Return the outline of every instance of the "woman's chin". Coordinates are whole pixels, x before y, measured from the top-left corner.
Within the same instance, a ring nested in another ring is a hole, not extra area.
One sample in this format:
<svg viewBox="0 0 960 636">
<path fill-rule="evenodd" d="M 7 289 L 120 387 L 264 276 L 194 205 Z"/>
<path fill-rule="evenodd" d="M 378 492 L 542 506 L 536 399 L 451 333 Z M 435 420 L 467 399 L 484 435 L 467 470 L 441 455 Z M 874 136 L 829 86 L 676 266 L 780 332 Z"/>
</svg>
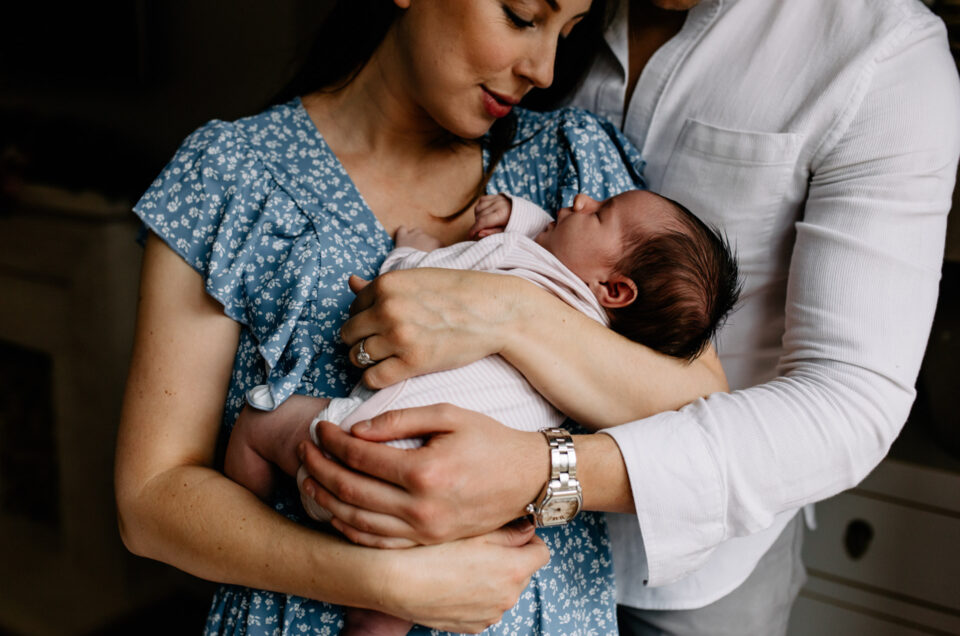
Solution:
<svg viewBox="0 0 960 636">
<path fill-rule="evenodd" d="M 451 134 L 462 139 L 478 139 L 487 134 L 497 119 L 482 112 L 470 117 L 457 117 L 445 122 L 438 122 L 441 126 Z"/>
</svg>

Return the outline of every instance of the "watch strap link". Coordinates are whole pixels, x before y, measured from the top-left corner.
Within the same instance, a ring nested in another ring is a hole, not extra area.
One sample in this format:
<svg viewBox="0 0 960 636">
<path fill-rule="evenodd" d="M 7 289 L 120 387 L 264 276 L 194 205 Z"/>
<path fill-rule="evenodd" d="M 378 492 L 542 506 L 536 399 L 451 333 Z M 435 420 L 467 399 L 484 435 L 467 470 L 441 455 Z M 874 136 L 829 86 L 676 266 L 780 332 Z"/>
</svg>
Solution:
<svg viewBox="0 0 960 636">
<path fill-rule="evenodd" d="M 568 431 L 562 428 L 552 428 L 539 431 L 547 438 L 550 461 L 550 476 L 541 496 L 526 507 L 526 512 L 532 516 L 537 527 L 561 525 L 570 521 L 577 515 L 582 504 L 582 490 L 577 477 L 577 460 L 572 437 Z"/>
</svg>

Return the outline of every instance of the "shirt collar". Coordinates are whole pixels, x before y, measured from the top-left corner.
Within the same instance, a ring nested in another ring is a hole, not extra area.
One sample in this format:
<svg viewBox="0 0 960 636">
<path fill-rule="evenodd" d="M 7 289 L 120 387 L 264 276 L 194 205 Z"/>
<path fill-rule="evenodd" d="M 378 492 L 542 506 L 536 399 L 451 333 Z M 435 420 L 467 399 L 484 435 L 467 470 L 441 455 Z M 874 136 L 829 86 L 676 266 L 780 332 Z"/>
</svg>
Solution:
<svg viewBox="0 0 960 636">
<path fill-rule="evenodd" d="M 604 34 L 604 38 L 610 51 L 620 66 L 623 80 L 626 81 L 629 64 L 629 27 L 628 6 L 631 2 L 646 1 L 650 0 L 621 0 L 618 4 L 614 18 Z M 709 20 L 718 15 L 724 4 L 733 2 L 736 0 L 704 0 L 690 10 L 681 32 L 691 24 L 692 16 L 707 15 Z"/>
</svg>

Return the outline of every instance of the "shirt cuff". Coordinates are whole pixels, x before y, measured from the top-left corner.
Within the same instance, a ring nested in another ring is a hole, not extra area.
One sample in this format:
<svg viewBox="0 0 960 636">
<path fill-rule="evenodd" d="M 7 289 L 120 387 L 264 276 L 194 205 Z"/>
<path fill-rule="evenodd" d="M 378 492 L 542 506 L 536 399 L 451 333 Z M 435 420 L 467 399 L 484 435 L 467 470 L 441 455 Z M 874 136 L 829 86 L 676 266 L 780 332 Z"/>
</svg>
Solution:
<svg viewBox="0 0 960 636">
<path fill-rule="evenodd" d="M 646 419 L 607 429 L 602 432 L 614 438 L 623 456 L 628 473 L 639 527 L 635 537 L 646 556 L 648 570 L 646 584 L 654 587 L 674 582 L 703 566 L 716 547 L 725 537 L 723 520 L 725 512 L 722 474 L 701 428 L 693 417 L 683 412 L 665 412 Z M 708 417 L 702 410 L 699 417 Z"/>
<path fill-rule="evenodd" d="M 519 233 L 532 239 L 545 229 L 548 224 L 554 220 L 550 214 L 529 200 L 511 195 L 506 195 L 512 202 L 511 214 L 504 231 L 511 233 Z"/>
</svg>

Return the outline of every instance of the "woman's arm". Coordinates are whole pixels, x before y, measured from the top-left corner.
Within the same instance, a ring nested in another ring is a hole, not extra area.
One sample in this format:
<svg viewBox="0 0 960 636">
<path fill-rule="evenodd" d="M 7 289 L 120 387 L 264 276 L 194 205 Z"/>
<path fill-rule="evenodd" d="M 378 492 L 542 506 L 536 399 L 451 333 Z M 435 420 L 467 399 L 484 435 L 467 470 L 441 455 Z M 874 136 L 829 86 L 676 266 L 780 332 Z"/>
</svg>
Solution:
<svg viewBox="0 0 960 636">
<path fill-rule="evenodd" d="M 468 363 L 480 356 L 498 352 L 525 374 L 530 382 L 558 408 L 586 425 L 600 429 L 676 408 L 703 395 L 728 388 L 713 351 L 690 364 L 653 352 L 610 331 L 539 288 L 516 278 L 458 270 L 416 269 L 403 278 L 389 273 L 368 284 L 352 279 L 358 296 L 353 308 L 357 313 L 342 329 L 347 343 L 366 337 L 365 349 L 380 362 L 366 371 L 363 379 L 373 387 L 385 386 L 406 377 Z M 313 478 L 303 482 L 305 491 L 340 520 L 338 526 L 350 539 L 376 545 L 385 537 L 401 537 L 421 543 L 434 543 L 487 531 L 525 513 L 523 508 L 537 497 L 548 477 L 546 442 L 540 434 L 510 430 L 481 415 L 448 406 L 401 410 L 374 419 L 369 427 L 354 427 L 352 437 L 332 426 L 319 429 L 324 448 L 341 461 L 330 461 L 309 444 L 304 447 L 305 462 Z M 634 504 L 624 459 L 612 437 L 577 436 L 578 468 L 586 509 L 632 513 Z M 430 438 L 422 449 L 398 452 L 369 443 L 420 435 Z"/>
<path fill-rule="evenodd" d="M 373 388 L 381 388 L 418 374 L 459 367 L 490 354 L 500 354 L 521 371 L 536 389 L 566 415 L 591 428 L 605 428 L 680 407 L 696 399 L 727 388 L 725 376 L 712 348 L 691 364 L 666 356 L 625 338 L 591 320 L 545 290 L 516 277 L 460 270 L 421 269 L 388 273 L 367 284 L 356 278 L 350 280 L 358 295 L 351 309 L 356 314 L 341 328 L 344 341 L 351 345 L 354 359 L 361 339 L 366 338 L 365 348 L 379 363 L 364 372 L 364 382 Z"/>
<path fill-rule="evenodd" d="M 547 561 L 546 548 L 525 530 L 443 546 L 397 551 L 379 551 L 362 548 L 292 523 L 261 503 L 253 494 L 211 469 L 239 328 L 205 292 L 200 278 L 176 254 L 151 235 L 145 251 L 137 332 L 119 434 L 116 467 L 116 492 L 122 538 L 132 552 L 166 562 L 204 578 L 380 610 L 443 628 L 477 630 L 495 620 L 515 602 L 528 576 Z M 482 573 L 463 577 L 464 562 Z"/>
<path fill-rule="evenodd" d="M 597 323 L 546 291 L 511 277 L 510 285 L 517 317 L 497 334 L 503 345 L 499 353 L 523 373 L 530 383 L 562 412 L 579 423 L 592 429 L 607 428 L 665 411 L 677 409 L 698 398 L 728 389 L 725 375 L 712 346 L 693 362 L 673 358 L 636 343 Z"/>
</svg>

